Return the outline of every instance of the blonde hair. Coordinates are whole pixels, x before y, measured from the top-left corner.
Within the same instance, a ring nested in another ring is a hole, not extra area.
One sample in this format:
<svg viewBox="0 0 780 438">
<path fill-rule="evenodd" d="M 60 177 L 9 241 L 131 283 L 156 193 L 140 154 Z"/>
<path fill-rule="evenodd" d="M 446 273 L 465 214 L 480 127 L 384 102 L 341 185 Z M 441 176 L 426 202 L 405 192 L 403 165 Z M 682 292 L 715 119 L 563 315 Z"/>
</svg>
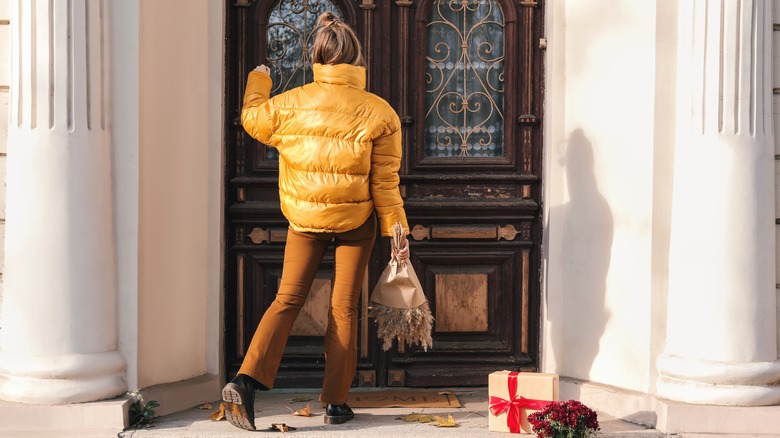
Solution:
<svg viewBox="0 0 780 438">
<path fill-rule="evenodd" d="M 360 43 L 354 31 L 331 12 L 326 12 L 319 16 L 317 23 L 319 29 L 315 38 L 311 51 L 311 58 L 314 63 L 327 64 L 350 64 L 360 66 L 365 66 Z"/>
</svg>

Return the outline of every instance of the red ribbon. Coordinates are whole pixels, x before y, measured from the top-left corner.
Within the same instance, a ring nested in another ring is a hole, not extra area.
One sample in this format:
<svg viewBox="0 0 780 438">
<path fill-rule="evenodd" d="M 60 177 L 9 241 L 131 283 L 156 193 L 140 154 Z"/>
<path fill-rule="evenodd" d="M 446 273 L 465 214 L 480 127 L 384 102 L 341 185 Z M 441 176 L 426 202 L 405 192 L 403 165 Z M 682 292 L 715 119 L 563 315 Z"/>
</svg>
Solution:
<svg viewBox="0 0 780 438">
<path fill-rule="evenodd" d="M 552 402 L 543 400 L 529 399 L 517 395 L 517 380 L 518 372 L 510 372 L 508 375 L 509 400 L 494 396 L 490 396 L 489 403 L 489 408 L 492 414 L 496 416 L 500 415 L 505 412 L 507 413 L 507 424 L 511 433 L 521 433 L 521 420 L 520 409 L 527 409 L 540 410 Z"/>
</svg>

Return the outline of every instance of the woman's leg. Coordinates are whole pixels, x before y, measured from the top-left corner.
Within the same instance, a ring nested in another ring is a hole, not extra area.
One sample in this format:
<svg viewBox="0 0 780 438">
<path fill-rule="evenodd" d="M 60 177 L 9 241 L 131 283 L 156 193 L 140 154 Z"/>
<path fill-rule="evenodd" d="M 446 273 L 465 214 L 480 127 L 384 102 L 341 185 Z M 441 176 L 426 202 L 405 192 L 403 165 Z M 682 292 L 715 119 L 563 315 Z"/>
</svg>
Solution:
<svg viewBox="0 0 780 438">
<path fill-rule="evenodd" d="M 375 238 L 376 228 L 376 218 L 372 215 L 367 222 L 356 230 L 335 235 L 335 268 L 328 327 L 325 338 L 325 355 L 326 359 L 324 383 L 320 399 L 327 404 L 340 405 L 346 402 L 347 394 L 355 374 L 357 358 L 357 338 L 358 304 L 363 280 Z"/>
<path fill-rule="evenodd" d="M 331 238 L 329 234 L 300 233 L 290 230 L 287 237 L 281 282 L 275 300 L 263 315 L 244 358 L 239 374 L 246 374 L 268 388 L 272 387 L 293 324 L 309 293 L 314 277 Z"/>
</svg>

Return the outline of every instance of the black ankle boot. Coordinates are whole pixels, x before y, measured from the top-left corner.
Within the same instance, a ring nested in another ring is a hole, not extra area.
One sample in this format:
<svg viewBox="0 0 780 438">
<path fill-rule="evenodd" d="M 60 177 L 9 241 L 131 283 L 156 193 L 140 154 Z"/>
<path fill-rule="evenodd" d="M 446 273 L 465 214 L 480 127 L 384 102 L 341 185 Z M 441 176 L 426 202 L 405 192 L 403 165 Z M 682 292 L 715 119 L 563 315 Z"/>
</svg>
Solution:
<svg viewBox="0 0 780 438">
<path fill-rule="evenodd" d="M 250 376 L 243 374 L 237 374 L 230 382 L 235 383 L 245 388 L 255 390 L 261 390 L 265 391 L 269 389 L 264 385 Z"/>
<path fill-rule="evenodd" d="M 222 398 L 227 404 L 225 411 L 225 417 L 231 424 L 239 428 L 252 431 L 256 430 L 254 423 L 254 405 L 255 391 L 258 385 L 263 386 L 247 375 L 239 374 L 226 385 L 222 391 Z"/>
<path fill-rule="evenodd" d="M 354 418 L 354 414 L 351 408 L 345 403 L 340 405 L 327 404 L 324 420 L 325 424 L 341 424 Z"/>
</svg>

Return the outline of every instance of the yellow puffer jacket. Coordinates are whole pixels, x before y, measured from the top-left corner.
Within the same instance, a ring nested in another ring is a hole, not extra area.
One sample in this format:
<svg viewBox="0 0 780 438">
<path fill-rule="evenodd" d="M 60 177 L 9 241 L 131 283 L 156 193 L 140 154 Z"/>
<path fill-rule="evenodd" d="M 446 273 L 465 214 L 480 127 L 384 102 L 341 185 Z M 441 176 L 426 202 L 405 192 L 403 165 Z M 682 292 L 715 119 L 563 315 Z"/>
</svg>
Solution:
<svg viewBox="0 0 780 438">
<path fill-rule="evenodd" d="M 357 228 L 369 218 L 374 209 L 379 213 L 381 235 L 391 236 L 392 225 L 399 221 L 409 230 L 398 187 L 399 181 L 398 171 L 402 152 L 400 122 L 396 113 L 386 101 L 365 90 L 365 68 L 346 64 L 331 65 L 313 64 L 314 82 L 288 91 L 269 99 L 272 82 L 268 75 L 257 71 L 249 73 L 242 112 L 242 126 L 254 138 L 279 150 L 279 188 L 282 211 L 293 230 L 307 232 L 343 232 Z"/>
</svg>

